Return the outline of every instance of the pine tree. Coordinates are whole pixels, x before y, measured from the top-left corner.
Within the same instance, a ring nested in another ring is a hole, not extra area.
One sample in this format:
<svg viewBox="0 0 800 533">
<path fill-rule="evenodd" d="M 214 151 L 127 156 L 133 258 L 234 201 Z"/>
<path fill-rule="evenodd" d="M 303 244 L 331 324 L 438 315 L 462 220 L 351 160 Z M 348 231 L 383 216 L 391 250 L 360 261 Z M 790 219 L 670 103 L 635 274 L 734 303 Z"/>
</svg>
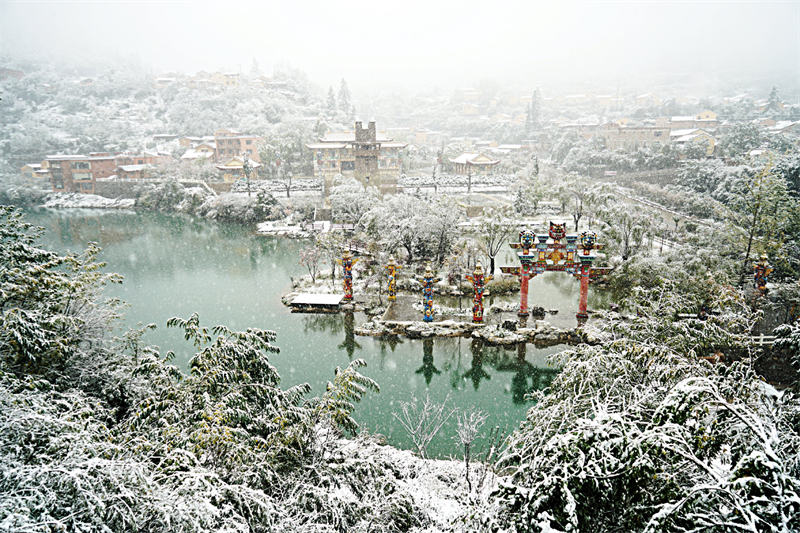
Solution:
<svg viewBox="0 0 800 533">
<path fill-rule="evenodd" d="M 343 78 L 341 81 L 340 88 L 338 94 L 338 99 L 339 109 L 346 114 L 350 114 L 352 109 L 351 96 L 346 82 Z"/>
<path fill-rule="evenodd" d="M 774 85 L 771 90 L 768 98 L 767 109 L 769 111 L 781 111 L 781 101 L 776 87 Z"/>
<path fill-rule="evenodd" d="M 336 97 L 332 86 L 329 86 L 329 89 L 327 97 L 327 109 L 332 112 L 336 110 L 337 104 Z"/>
</svg>

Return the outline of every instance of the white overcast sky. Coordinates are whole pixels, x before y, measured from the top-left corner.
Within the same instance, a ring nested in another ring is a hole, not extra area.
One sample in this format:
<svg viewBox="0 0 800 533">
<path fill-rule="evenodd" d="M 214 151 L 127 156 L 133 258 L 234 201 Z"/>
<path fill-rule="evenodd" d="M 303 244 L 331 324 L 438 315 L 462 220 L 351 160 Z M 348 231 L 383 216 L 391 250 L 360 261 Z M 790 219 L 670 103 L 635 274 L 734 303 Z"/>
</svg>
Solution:
<svg viewBox="0 0 800 533">
<path fill-rule="evenodd" d="M 305 70 L 314 81 L 324 86 L 345 78 L 353 85 L 422 87 L 426 84 L 457 86 L 484 79 L 538 84 L 542 78 L 571 81 L 596 79 L 620 84 L 647 74 L 702 75 L 707 72 L 778 76 L 796 83 L 800 77 L 800 2 L 552 2 L 351 0 L 256 2 L 231 1 L 65 2 L 0 0 L 0 54 L 18 58 L 42 55 L 53 59 L 94 57 L 133 59 L 154 71 L 249 70 L 254 57 L 267 73 L 278 62 Z"/>
</svg>

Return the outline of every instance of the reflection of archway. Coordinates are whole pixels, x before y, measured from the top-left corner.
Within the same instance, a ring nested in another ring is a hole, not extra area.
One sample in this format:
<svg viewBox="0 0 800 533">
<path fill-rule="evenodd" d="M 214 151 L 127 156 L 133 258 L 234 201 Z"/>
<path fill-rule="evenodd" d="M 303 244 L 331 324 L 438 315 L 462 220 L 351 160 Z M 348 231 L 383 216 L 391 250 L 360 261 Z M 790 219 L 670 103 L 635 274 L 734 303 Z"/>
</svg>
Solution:
<svg viewBox="0 0 800 533">
<path fill-rule="evenodd" d="M 498 372 L 513 372 L 511 383 L 512 400 L 514 404 L 521 404 L 525 403 L 527 395 L 537 390 L 541 390 L 547 387 L 558 373 L 558 369 L 545 368 L 537 367 L 526 360 L 527 343 L 518 343 L 517 348 L 517 353 L 514 359 L 499 358 L 493 366 Z"/>
<path fill-rule="evenodd" d="M 414 372 L 417 374 L 422 374 L 424 377 L 427 385 L 430 385 L 430 383 L 434 374 L 441 374 L 441 371 L 434 366 L 433 349 L 434 342 L 432 338 L 427 338 L 423 340 L 423 363 L 421 367 Z"/>
</svg>

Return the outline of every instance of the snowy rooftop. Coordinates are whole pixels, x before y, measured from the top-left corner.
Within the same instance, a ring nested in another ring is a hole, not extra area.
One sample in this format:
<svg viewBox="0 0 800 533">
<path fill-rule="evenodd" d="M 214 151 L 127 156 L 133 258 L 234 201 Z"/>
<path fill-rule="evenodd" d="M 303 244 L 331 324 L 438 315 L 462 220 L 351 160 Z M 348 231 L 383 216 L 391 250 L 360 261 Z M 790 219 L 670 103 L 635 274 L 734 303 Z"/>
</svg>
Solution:
<svg viewBox="0 0 800 533">
<path fill-rule="evenodd" d="M 134 164 L 132 165 L 121 165 L 119 168 L 127 172 L 134 172 L 143 170 L 150 167 L 150 165 L 142 164 Z"/>
<path fill-rule="evenodd" d="M 688 129 L 681 129 L 671 130 L 670 133 L 670 137 L 681 137 L 700 131 L 699 129 L 695 128 L 690 128 Z"/>
<path fill-rule="evenodd" d="M 336 142 L 340 143 L 355 142 L 355 132 L 333 132 L 331 133 L 327 133 L 324 137 L 320 138 L 320 142 Z M 392 139 L 386 137 L 379 133 L 376 136 L 376 142 L 388 142 L 392 140 Z"/>
<path fill-rule="evenodd" d="M 192 149 L 188 149 L 181 157 L 182 160 L 204 159 L 210 158 L 214 153 L 207 151 L 200 151 Z"/>
<path fill-rule="evenodd" d="M 306 144 L 306 147 L 310 149 L 338 149 L 347 147 L 345 143 L 336 143 L 330 142 L 328 143 L 314 143 Z"/>
<path fill-rule="evenodd" d="M 292 300 L 291 305 L 307 305 L 338 306 L 341 302 L 344 296 L 343 294 L 323 294 L 301 293 Z"/>
<path fill-rule="evenodd" d="M 56 154 L 58 155 L 47 155 L 46 158 L 48 160 L 85 160 L 89 158 L 87 156 L 78 154 L 72 155 Z"/>
<path fill-rule="evenodd" d="M 493 165 L 498 163 L 500 161 L 492 160 L 478 153 L 464 153 L 454 159 L 450 159 L 451 162 L 457 164 L 468 164 Z M 475 161 L 482 157 L 486 161 Z"/>
</svg>

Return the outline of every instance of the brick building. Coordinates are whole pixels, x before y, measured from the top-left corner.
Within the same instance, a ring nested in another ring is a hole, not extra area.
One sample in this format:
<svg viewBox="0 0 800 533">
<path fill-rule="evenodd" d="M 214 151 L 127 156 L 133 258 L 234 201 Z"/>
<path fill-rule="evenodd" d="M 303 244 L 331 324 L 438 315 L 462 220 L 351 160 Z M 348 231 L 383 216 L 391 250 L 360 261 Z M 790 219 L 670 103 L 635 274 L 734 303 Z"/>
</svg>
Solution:
<svg viewBox="0 0 800 533">
<path fill-rule="evenodd" d="M 245 134 L 234 130 L 222 129 L 215 131 L 214 138 L 216 152 L 215 157 L 215 161 L 223 161 L 235 157 L 247 155 L 250 160 L 260 163 L 260 159 L 257 146 L 261 137 Z"/>
<path fill-rule="evenodd" d="M 90 194 L 94 194 L 96 180 L 110 177 L 116 175 L 121 179 L 142 179 L 150 177 L 152 168 L 168 161 L 170 156 L 145 151 L 141 154 L 112 154 L 108 152 L 93 152 L 88 155 L 50 155 L 42 162 L 38 171 L 34 171 L 37 175 L 48 176 L 53 192 L 78 192 Z M 25 165 L 30 168 L 35 165 Z"/>
<path fill-rule="evenodd" d="M 50 174 L 50 180 L 54 192 L 78 192 L 91 194 L 94 193 L 95 181 L 91 171 L 91 165 L 88 156 L 80 155 L 53 155 L 46 158 L 46 164 Z"/>
</svg>

